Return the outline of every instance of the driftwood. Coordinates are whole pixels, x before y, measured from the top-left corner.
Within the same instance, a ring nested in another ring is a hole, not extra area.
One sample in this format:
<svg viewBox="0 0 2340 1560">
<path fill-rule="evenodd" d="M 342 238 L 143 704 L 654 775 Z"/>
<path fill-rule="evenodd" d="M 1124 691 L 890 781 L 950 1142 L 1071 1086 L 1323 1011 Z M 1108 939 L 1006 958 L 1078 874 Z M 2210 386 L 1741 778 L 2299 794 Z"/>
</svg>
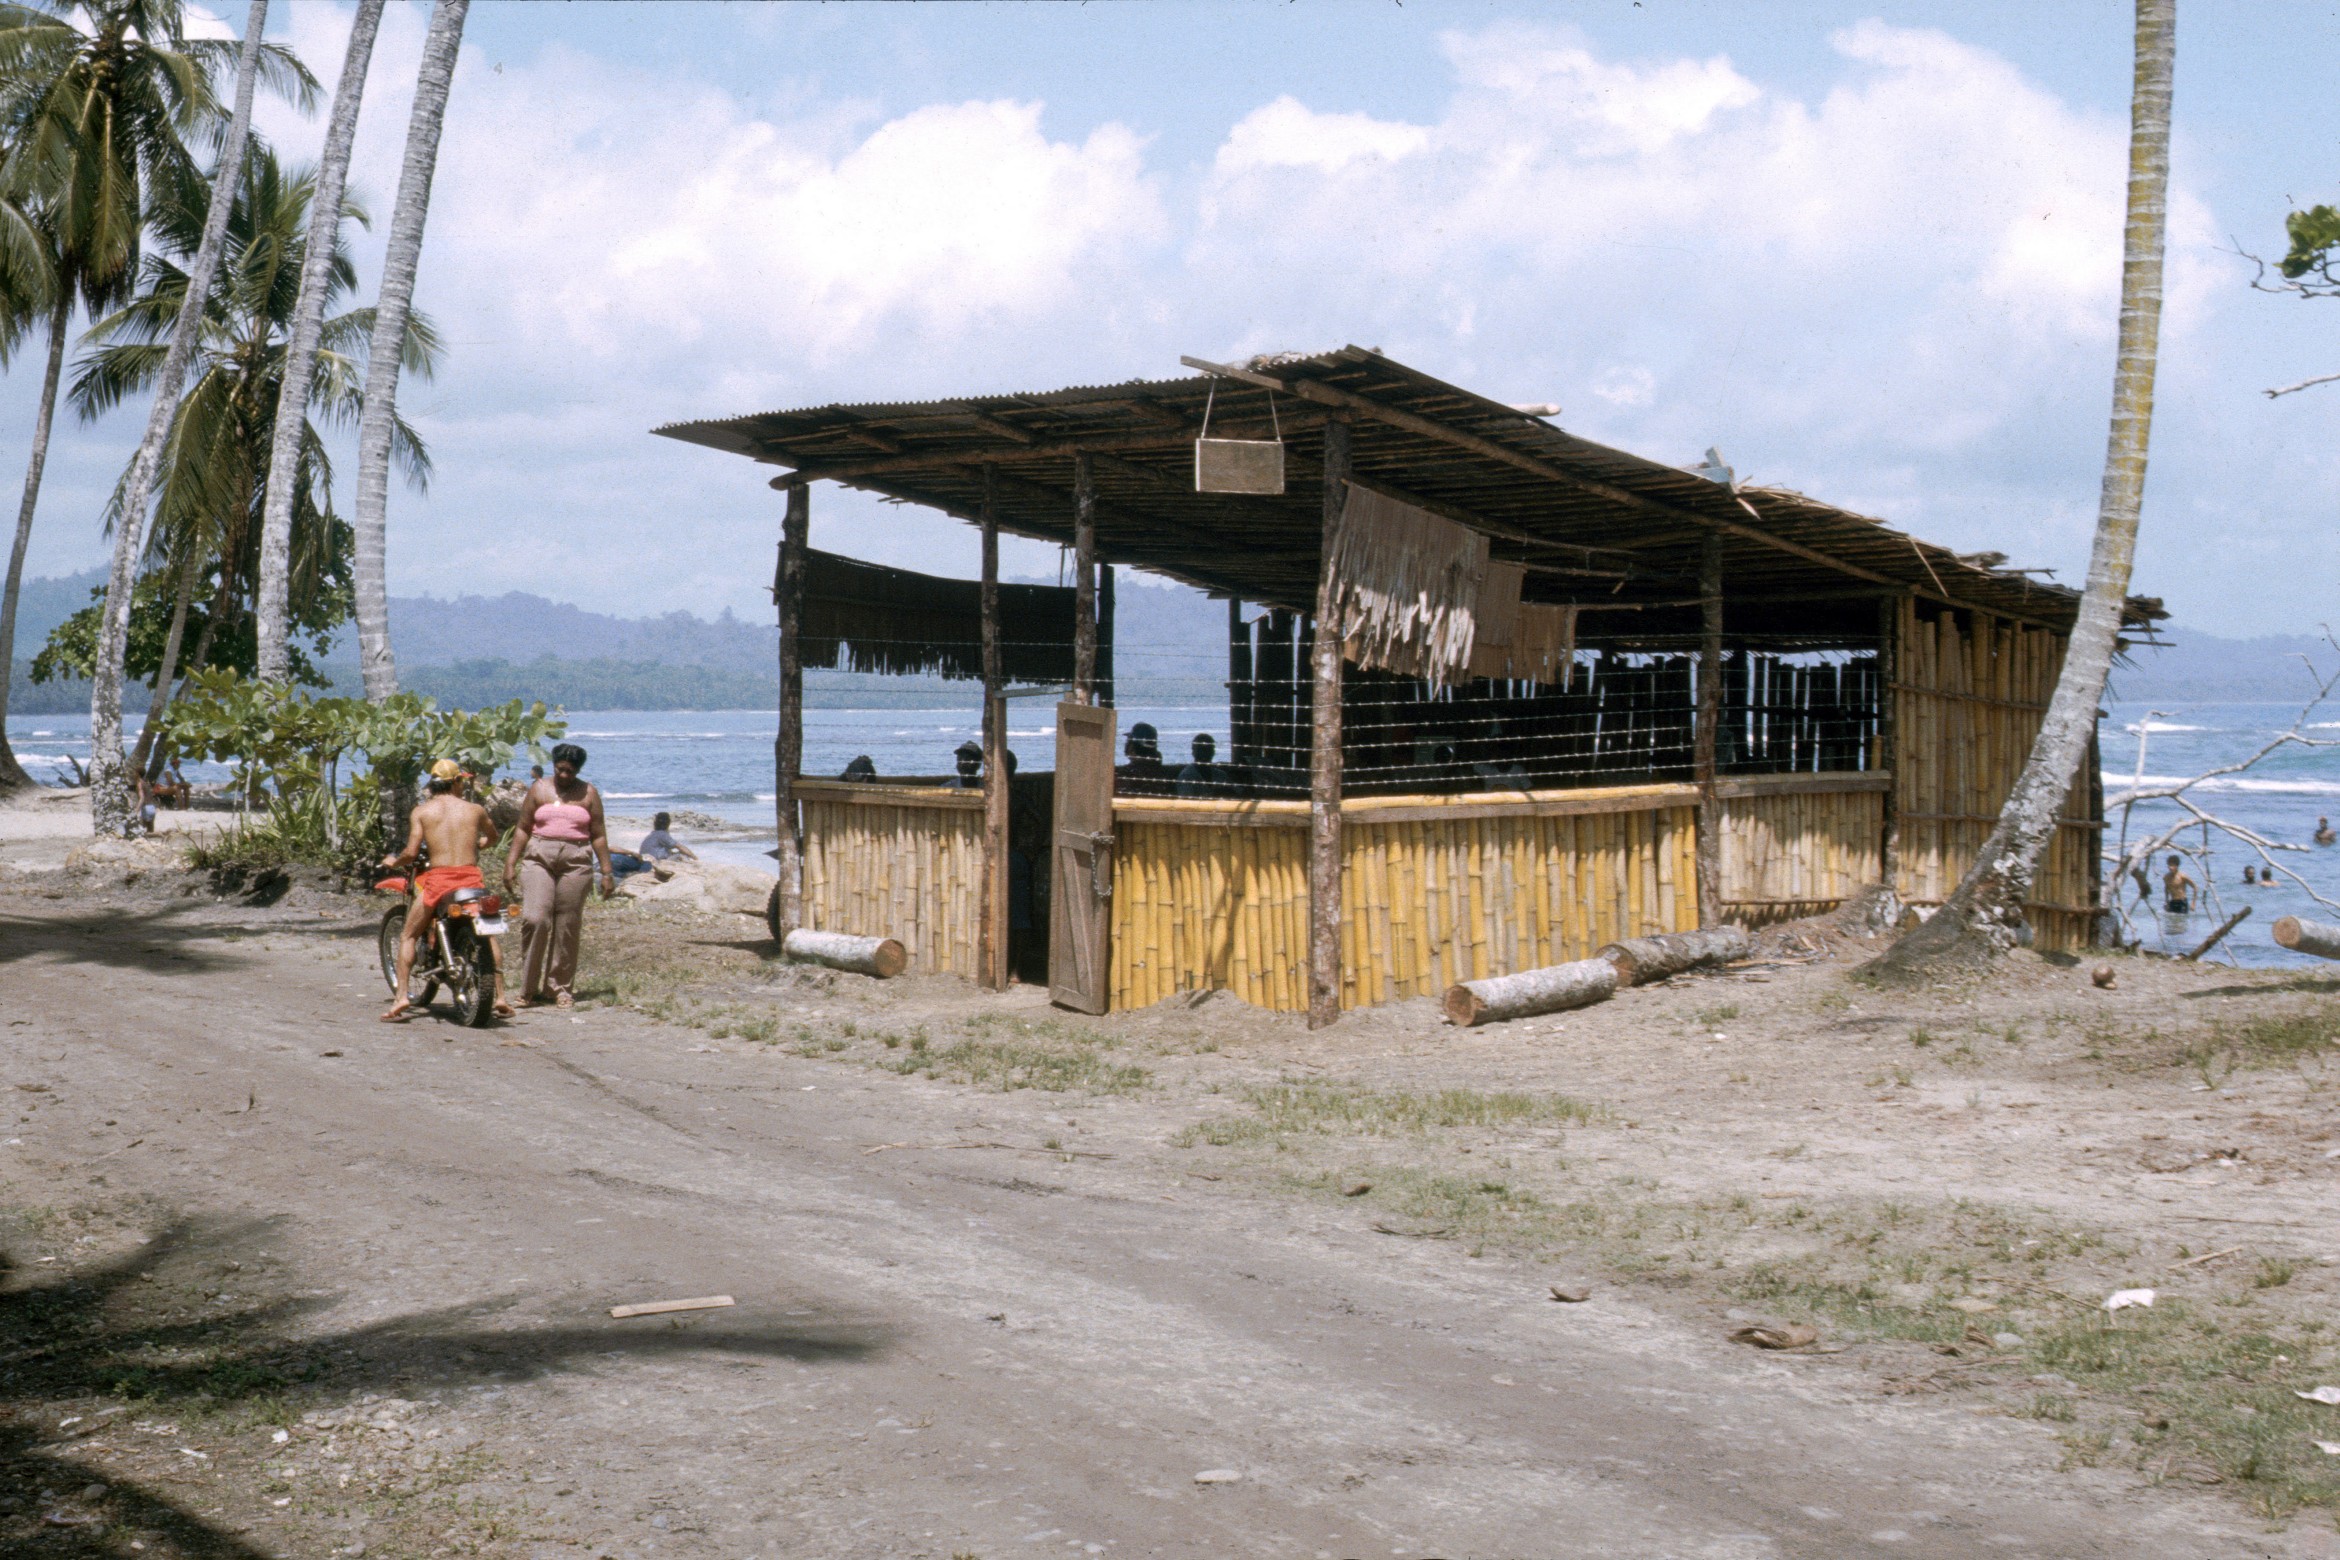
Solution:
<svg viewBox="0 0 2340 1560">
<path fill-rule="evenodd" d="M 1635 986 L 1657 981 L 1702 965 L 1744 957 L 1751 950 L 1751 940 L 1744 928 L 1727 925 L 1680 933 L 1669 933 L 1623 940 L 1600 948 L 1594 957 L 1614 964 L 1620 985 Z"/>
<path fill-rule="evenodd" d="M 899 975 L 906 966 L 906 951 L 896 939 L 799 929 L 788 932 L 781 946 L 786 957 L 882 978 Z"/>
<path fill-rule="evenodd" d="M 2197 961 L 2210 951 L 2238 925 L 2252 914 L 2255 907 L 2246 905 L 2226 919 L 2207 937 L 2190 951 L 2181 956 L 2181 960 L 2186 962 Z"/>
<path fill-rule="evenodd" d="M 1449 988 L 1442 1001 L 1447 1022 L 1462 1027 L 1551 1013 L 1586 1006 L 1610 998 L 1619 984 L 1619 968 L 1607 958 L 1595 958 L 1508 975 L 1461 983 Z"/>
<path fill-rule="evenodd" d="M 2329 959 L 2340 959 L 2340 925 L 2310 921 L 2294 916 L 2285 916 L 2274 922 L 2272 929 L 2273 939 L 2280 947 Z"/>
</svg>

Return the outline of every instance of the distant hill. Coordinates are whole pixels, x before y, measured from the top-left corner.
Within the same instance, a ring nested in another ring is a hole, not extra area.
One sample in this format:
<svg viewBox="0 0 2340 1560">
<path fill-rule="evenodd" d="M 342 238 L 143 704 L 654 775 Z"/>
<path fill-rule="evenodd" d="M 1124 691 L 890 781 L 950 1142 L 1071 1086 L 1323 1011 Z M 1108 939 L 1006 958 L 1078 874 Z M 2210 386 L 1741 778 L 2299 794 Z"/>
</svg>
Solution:
<svg viewBox="0 0 2340 1560">
<path fill-rule="evenodd" d="M 496 597 L 393 597 L 389 607 L 403 686 L 463 709 L 522 697 L 569 709 L 769 708 L 777 698 L 777 627 L 724 613 L 710 621 L 679 612 L 652 618 L 617 617 L 515 591 Z M 1225 666 L 1225 607 L 1190 589 L 1124 584 L 1116 596 L 1117 671 L 1125 702 L 1218 699 Z M 27 672 L 31 657 L 57 624 L 86 605 L 104 575 L 95 569 L 83 575 L 27 581 L 20 599 L 17 667 L 11 679 L 10 710 L 19 715 L 85 712 L 90 701 L 87 683 L 32 685 Z M 972 685 L 933 678 L 886 677 L 815 669 L 807 672 L 807 703 L 830 706 L 898 706 L 974 697 Z M 340 693 L 360 691 L 353 632 L 345 632 L 323 665 Z"/>
<path fill-rule="evenodd" d="M 2137 646 L 2128 652 L 2128 665 L 2115 664 L 2107 697 L 2120 701 L 2145 703 L 2303 701 L 2314 691 L 2308 663 L 2329 672 L 2340 667 L 2340 655 L 2326 639 L 2307 635 L 2283 635 L 2237 640 L 2172 628 L 2161 632 L 2166 646 Z"/>
<path fill-rule="evenodd" d="M 496 597 L 398 597 L 389 604 L 404 685 L 463 708 L 522 696 L 573 709 L 762 708 L 776 698 L 777 629 L 726 613 L 709 620 L 678 612 L 650 618 L 623 618 L 515 591 Z M 2327 642 L 2306 634 L 2232 640 L 2172 627 L 2163 631 L 2164 646 L 2136 646 L 2114 671 L 2109 697 L 2125 702 L 2226 702 L 2304 699 L 2310 685 L 2300 657 L 2330 668 L 2340 660 Z M 1226 664 L 1226 606 L 1191 589 L 1136 583 L 1125 576 L 1116 600 L 1117 671 L 1126 702 L 1216 697 Z M 970 693 L 965 684 L 813 670 L 807 677 L 808 701 L 819 704 L 896 705 Z M 26 581 L 20 604 L 18 653 L 26 663 L 54 626 L 86 603 L 103 575 L 94 569 L 82 575 Z M 87 686 L 30 687 L 20 664 L 12 681 L 11 710 L 24 714 L 87 710 Z M 344 634 L 326 665 L 343 691 L 357 691 L 354 634 Z"/>
</svg>

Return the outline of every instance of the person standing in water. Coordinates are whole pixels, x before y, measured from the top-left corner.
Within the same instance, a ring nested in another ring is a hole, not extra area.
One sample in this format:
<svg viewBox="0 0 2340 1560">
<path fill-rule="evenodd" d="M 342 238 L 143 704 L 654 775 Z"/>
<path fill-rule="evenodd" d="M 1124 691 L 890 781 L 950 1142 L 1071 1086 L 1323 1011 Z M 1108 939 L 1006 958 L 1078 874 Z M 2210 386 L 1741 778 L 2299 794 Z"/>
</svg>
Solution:
<svg viewBox="0 0 2340 1560">
<path fill-rule="evenodd" d="M 2167 870 L 2164 875 L 2165 909 L 2170 915 L 2190 915 L 2192 894 L 2196 885 L 2189 875 L 2184 872 L 2180 855 L 2172 854 L 2167 859 Z"/>
<path fill-rule="evenodd" d="M 2313 835 L 2313 842 L 2320 846 L 2330 846 L 2340 841 L 2340 834 L 2336 834 L 2327 817 L 2319 816 L 2318 825 Z"/>
<path fill-rule="evenodd" d="M 505 869 L 506 882 L 519 884 L 523 905 L 523 973 L 521 1006 L 549 1001 L 562 1009 L 574 1005 L 573 988 L 584 905 L 597 859 L 604 898 L 615 893 L 615 879 L 601 797 L 595 786 L 578 778 L 588 753 L 576 744 L 563 743 L 552 749 L 553 775 L 530 786 L 523 799 Z"/>
</svg>

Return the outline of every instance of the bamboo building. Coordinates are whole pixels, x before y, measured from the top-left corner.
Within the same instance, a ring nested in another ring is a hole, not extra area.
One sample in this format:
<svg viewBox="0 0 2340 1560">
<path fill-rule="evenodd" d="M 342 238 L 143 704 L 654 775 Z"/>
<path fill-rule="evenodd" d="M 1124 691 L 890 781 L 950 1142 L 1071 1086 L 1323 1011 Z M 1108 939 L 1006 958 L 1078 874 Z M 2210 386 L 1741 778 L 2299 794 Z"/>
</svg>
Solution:
<svg viewBox="0 0 2340 1560">
<path fill-rule="evenodd" d="M 777 799 L 784 925 L 901 938 L 915 968 L 1008 984 L 1011 902 L 1045 906 L 1046 936 L 1031 952 L 1060 1004 L 1100 1013 L 1211 989 L 1329 1023 L 1339 1011 L 1582 957 L 1614 939 L 1730 921 L 1755 926 L 1825 911 L 1876 882 L 1916 905 L 1940 904 L 1991 829 L 2045 712 L 2080 598 L 1991 554 L 1961 555 L 1800 494 L 1647 460 L 1567 434 L 1544 408 L 1511 408 L 1355 347 L 1221 365 L 1187 358 L 1193 377 L 907 404 L 838 405 L 663 427 L 658 433 L 774 465 L 786 504 L 774 590 L 782 625 Z M 1181 772 L 1140 752 L 1117 763 L 1113 628 L 1114 566 L 1152 571 L 1227 601 L 1230 752 Z M 981 679 L 986 697 L 982 781 L 811 779 L 800 772 L 805 665 Z M 982 579 L 944 580 L 810 550 L 809 493 L 823 479 L 938 510 L 981 529 Z M 2103 799 L 2093 747 L 2040 873 L 2029 912 L 2036 946 L 2071 950 L 2094 938 Z M 1055 771 L 1006 776 L 1007 698 L 1059 691 Z M 1000 533 L 1064 545 L 1073 560 L 1069 587 L 1000 584 Z M 2132 598 L 2127 623 L 2148 628 L 2160 604 Z"/>
</svg>

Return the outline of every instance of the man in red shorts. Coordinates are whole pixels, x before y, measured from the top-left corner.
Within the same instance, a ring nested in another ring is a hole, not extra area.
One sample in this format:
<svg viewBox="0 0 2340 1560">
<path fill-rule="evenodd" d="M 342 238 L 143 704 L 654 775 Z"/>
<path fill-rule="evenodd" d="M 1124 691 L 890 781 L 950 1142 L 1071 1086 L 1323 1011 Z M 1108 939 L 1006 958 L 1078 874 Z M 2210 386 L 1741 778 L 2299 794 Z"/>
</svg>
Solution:
<svg viewBox="0 0 2340 1560">
<path fill-rule="evenodd" d="M 400 939 L 397 964 L 398 998 L 382 1016 L 383 1022 L 403 1022 L 411 1009 L 407 996 L 419 940 L 440 903 L 458 888 L 486 886 L 478 864 L 479 852 L 494 847 L 501 834 L 484 809 L 462 795 L 468 777 L 454 760 L 442 758 L 431 767 L 428 798 L 413 812 L 405 850 L 382 861 L 385 867 L 409 869 L 427 845 L 431 866 L 421 872 Z M 495 1012 L 505 1018 L 514 1013 L 501 991 L 500 952 L 491 940 L 498 970 Z"/>
</svg>

